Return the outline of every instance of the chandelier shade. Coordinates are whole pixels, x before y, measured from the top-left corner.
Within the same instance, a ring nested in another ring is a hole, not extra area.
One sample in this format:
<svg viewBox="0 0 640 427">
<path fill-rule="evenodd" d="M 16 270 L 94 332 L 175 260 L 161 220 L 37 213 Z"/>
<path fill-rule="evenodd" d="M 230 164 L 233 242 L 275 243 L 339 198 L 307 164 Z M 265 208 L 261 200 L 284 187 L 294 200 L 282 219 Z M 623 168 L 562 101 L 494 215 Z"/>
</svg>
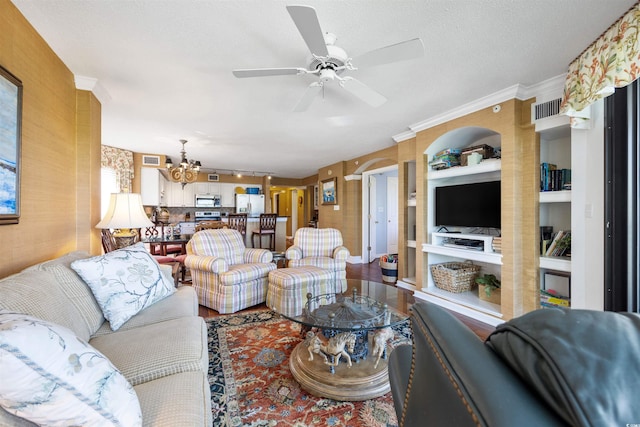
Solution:
<svg viewBox="0 0 640 427">
<path fill-rule="evenodd" d="M 168 171 L 169 178 L 171 181 L 181 183 L 183 189 L 186 184 L 196 182 L 201 165 L 200 161 L 194 160 L 188 160 L 185 149 L 185 145 L 188 140 L 180 140 L 182 145 L 180 165 L 175 167 L 170 157 L 166 157 L 165 166 Z"/>
</svg>

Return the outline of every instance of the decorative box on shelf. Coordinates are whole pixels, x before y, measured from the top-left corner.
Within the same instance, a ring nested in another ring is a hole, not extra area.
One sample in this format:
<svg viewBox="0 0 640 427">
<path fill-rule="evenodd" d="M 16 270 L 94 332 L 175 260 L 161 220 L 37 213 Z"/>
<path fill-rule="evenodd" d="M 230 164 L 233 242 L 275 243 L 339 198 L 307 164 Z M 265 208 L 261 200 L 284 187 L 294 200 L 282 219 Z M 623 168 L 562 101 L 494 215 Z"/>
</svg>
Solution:
<svg viewBox="0 0 640 427">
<path fill-rule="evenodd" d="M 478 295 L 480 299 L 485 301 L 499 305 L 501 302 L 501 296 L 500 289 L 492 289 L 487 296 L 487 290 L 485 289 L 486 285 L 478 284 Z"/>
<path fill-rule="evenodd" d="M 481 154 L 483 159 L 488 159 L 493 155 L 494 151 L 493 147 L 489 146 L 490 145 L 483 144 L 462 149 L 460 156 L 460 162 L 461 166 L 467 166 L 467 159 L 469 155 L 473 153 L 477 153 Z"/>
</svg>

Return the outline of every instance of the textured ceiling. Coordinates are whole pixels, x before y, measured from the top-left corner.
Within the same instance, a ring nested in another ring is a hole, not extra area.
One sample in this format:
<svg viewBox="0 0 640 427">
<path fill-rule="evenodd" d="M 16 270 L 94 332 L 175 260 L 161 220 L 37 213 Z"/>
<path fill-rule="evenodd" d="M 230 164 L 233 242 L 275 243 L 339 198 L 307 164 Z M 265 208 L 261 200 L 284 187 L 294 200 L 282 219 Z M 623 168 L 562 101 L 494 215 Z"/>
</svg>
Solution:
<svg viewBox="0 0 640 427">
<path fill-rule="evenodd" d="M 337 44 L 352 57 L 383 46 L 418 37 L 425 43 L 425 54 L 422 58 L 347 72 L 389 99 L 384 105 L 374 109 L 335 85 L 329 85 L 305 113 L 291 112 L 310 84 L 317 79 L 312 75 L 238 79 L 231 74 L 236 68 L 305 67 L 309 52 L 286 9 L 288 2 L 268 0 L 86 0 L 12 0 L 75 75 L 97 79 L 102 106 L 102 144 L 138 151 L 179 157 L 180 139 L 188 139 L 187 156 L 200 160 L 205 168 L 273 172 L 276 176 L 299 178 L 315 174 L 320 167 L 395 145 L 392 137 L 405 131 L 414 124 L 516 84 L 530 86 L 566 72 L 569 63 L 636 2 L 632 0 L 362 0 L 304 1 L 316 9 L 322 30 L 337 35 Z"/>
</svg>

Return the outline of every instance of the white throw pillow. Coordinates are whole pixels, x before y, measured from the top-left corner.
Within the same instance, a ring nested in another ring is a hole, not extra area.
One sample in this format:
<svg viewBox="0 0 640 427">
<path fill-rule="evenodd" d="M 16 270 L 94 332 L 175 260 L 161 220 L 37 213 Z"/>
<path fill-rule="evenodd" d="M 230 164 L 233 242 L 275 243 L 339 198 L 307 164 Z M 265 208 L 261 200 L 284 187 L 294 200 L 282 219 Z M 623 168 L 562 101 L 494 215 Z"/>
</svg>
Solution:
<svg viewBox="0 0 640 427">
<path fill-rule="evenodd" d="M 10 413 L 44 426 L 140 426 L 142 422 L 140 404 L 133 388 L 107 358 L 66 328 L 31 316 L 0 310 L 0 406 Z"/>
<path fill-rule="evenodd" d="M 91 289 L 105 317 L 110 323 L 111 329 L 115 331 L 132 317 L 147 307 L 175 292 L 174 284 L 161 271 L 158 263 L 147 251 L 142 243 L 137 244 L 96 257 L 74 261 L 71 266 L 88 285 Z"/>
</svg>

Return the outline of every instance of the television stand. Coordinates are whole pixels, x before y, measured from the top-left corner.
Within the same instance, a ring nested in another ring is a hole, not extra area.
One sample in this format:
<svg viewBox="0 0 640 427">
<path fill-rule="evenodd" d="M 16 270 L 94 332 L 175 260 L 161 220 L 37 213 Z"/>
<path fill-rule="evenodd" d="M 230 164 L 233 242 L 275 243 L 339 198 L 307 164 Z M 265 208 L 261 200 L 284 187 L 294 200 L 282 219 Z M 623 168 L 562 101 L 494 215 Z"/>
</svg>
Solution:
<svg viewBox="0 0 640 427">
<path fill-rule="evenodd" d="M 494 236 L 488 235 L 471 234 L 451 233 L 434 232 L 432 235 L 431 244 L 437 246 L 442 246 L 451 247 L 463 250 L 473 250 L 488 253 L 494 253 L 492 246 L 492 241 Z"/>
</svg>

